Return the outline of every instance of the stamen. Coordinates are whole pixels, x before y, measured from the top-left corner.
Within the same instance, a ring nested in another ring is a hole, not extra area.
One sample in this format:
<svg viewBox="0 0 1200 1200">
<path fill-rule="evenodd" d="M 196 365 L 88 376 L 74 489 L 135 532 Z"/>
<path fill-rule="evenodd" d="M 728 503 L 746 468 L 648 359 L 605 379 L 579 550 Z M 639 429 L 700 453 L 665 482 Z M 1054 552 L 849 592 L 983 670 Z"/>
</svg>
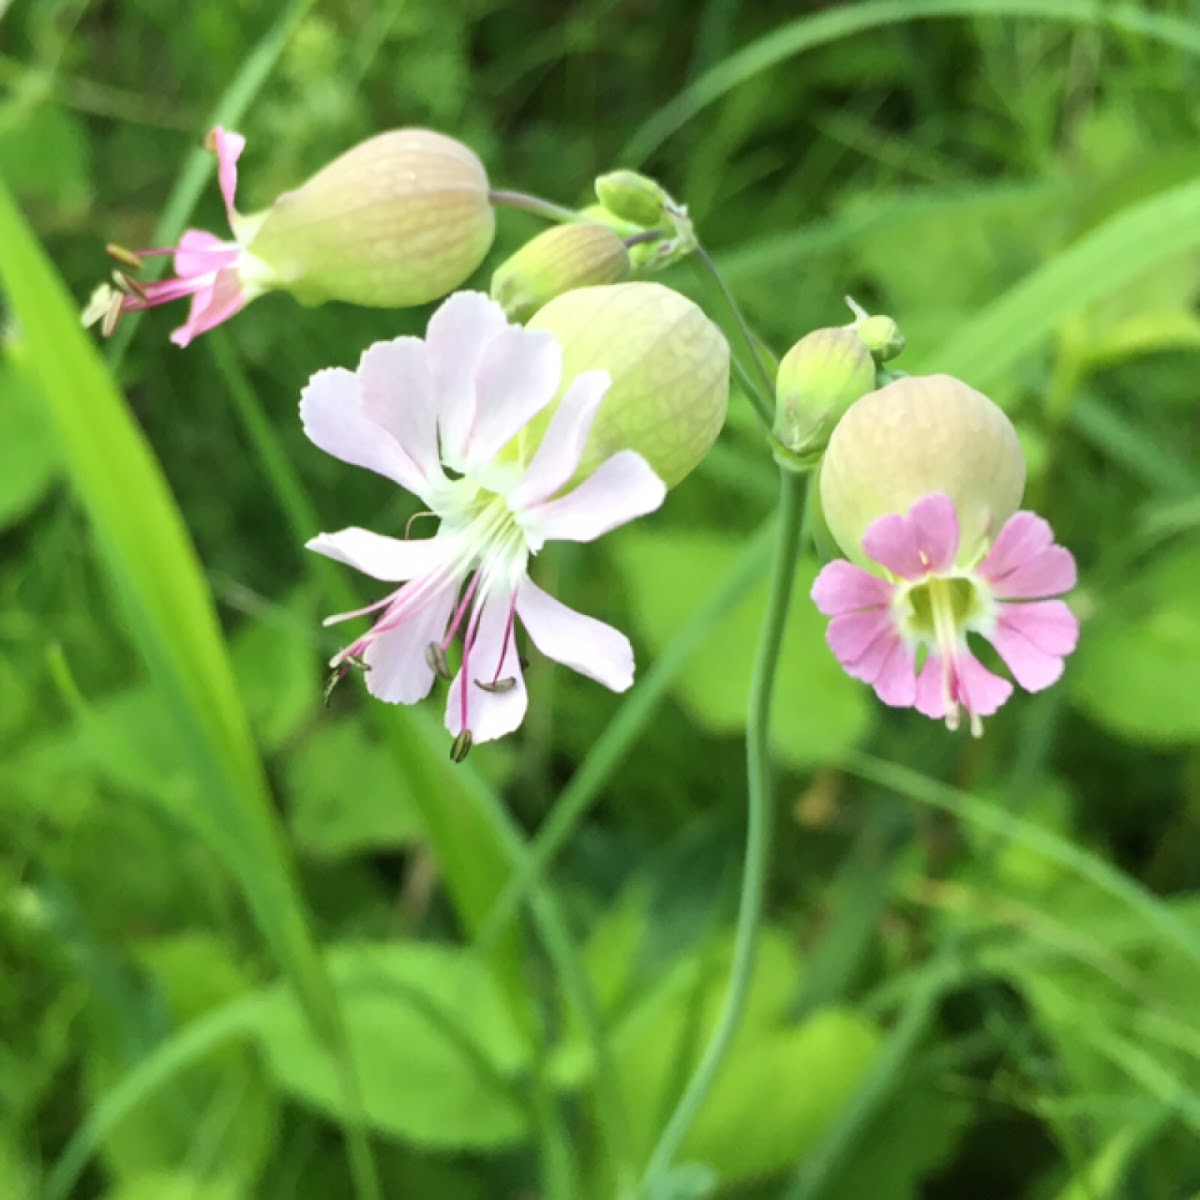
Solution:
<svg viewBox="0 0 1200 1200">
<path fill-rule="evenodd" d="M 120 293 L 115 291 L 110 299 L 108 308 L 103 315 L 101 323 L 101 332 L 103 337 L 107 338 L 112 336 L 118 325 L 124 310 L 124 300 Z"/>
<path fill-rule="evenodd" d="M 125 291 L 135 295 L 144 302 L 148 302 L 149 294 L 145 286 L 135 278 L 115 271 L 114 276 L 118 281 L 118 285 Z"/>
<path fill-rule="evenodd" d="M 404 537 L 407 540 L 410 536 L 410 531 L 412 523 L 418 519 L 432 517 L 436 518 L 438 514 L 431 511 L 426 510 L 412 514 L 408 519 L 405 526 Z"/>
<path fill-rule="evenodd" d="M 114 243 L 110 243 L 105 246 L 105 253 L 115 261 L 132 270 L 137 271 L 141 269 L 143 265 L 142 260 L 136 252 Z"/>
<path fill-rule="evenodd" d="M 514 633 L 516 598 L 516 591 L 514 590 L 512 595 L 506 620 L 506 624 L 499 657 L 491 684 L 495 685 L 498 680 L 506 658 Z M 515 678 L 510 685 L 515 687 Z M 511 690 L 505 687 L 504 691 Z"/>
<path fill-rule="evenodd" d="M 348 674 L 351 667 L 355 667 L 365 672 L 370 670 L 370 666 L 360 657 L 352 653 L 346 655 L 331 673 L 323 691 L 323 701 L 325 708 L 329 707 L 333 691 L 343 678 Z"/>
<path fill-rule="evenodd" d="M 477 589 L 481 573 L 478 569 L 473 575 L 453 616 L 441 644 L 443 652 L 450 645 L 457 633 Z"/>
<path fill-rule="evenodd" d="M 464 761 L 472 747 L 473 741 L 472 735 L 469 729 L 464 728 L 453 741 L 450 752 L 451 762 L 460 763 Z"/>
<path fill-rule="evenodd" d="M 478 679 L 474 680 L 475 686 L 488 693 L 501 694 L 509 692 L 515 688 L 517 682 L 515 677 L 507 677 L 488 682 Z"/>
<path fill-rule="evenodd" d="M 431 642 L 427 645 L 425 655 L 427 664 L 434 674 L 446 680 L 451 680 L 453 676 L 450 670 L 443 648 L 436 642 Z"/>
</svg>

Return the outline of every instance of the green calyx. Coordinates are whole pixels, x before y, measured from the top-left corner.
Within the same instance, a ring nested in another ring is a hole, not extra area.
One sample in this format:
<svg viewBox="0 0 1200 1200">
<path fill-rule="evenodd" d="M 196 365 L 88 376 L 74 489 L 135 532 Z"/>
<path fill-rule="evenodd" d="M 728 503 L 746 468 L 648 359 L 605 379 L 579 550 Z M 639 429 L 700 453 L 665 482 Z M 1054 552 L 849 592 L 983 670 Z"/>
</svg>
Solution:
<svg viewBox="0 0 1200 1200">
<path fill-rule="evenodd" d="M 613 283 L 625 278 L 630 270 L 629 253 L 622 239 L 606 224 L 581 222 L 553 227 L 536 236 L 501 265 L 492 277 L 491 296 L 503 307 L 510 320 L 523 322 L 553 298 L 575 288 Z"/>
<path fill-rule="evenodd" d="M 582 371 L 603 370 L 610 376 L 611 385 L 597 415 L 578 472 L 584 476 L 618 451 L 631 449 L 643 456 L 667 486 L 674 486 L 692 471 L 714 442 L 724 422 L 728 403 L 729 349 L 722 333 L 693 302 L 672 290 L 652 282 L 627 282 L 570 291 L 549 302 L 530 320 L 528 328 L 549 331 L 563 348 L 563 392 Z M 555 405 L 529 433 L 537 443 Z"/>
</svg>

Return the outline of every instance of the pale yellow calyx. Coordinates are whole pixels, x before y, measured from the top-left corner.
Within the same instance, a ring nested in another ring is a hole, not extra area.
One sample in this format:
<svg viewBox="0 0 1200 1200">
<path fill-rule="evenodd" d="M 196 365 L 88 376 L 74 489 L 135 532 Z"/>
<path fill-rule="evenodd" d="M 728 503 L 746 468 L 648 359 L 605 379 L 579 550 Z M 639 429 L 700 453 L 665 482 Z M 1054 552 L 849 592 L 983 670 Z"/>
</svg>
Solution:
<svg viewBox="0 0 1200 1200">
<path fill-rule="evenodd" d="M 491 294 L 512 321 L 525 321 L 551 299 L 575 288 L 613 283 L 626 277 L 630 269 L 629 253 L 622 239 L 606 224 L 582 222 L 553 227 L 540 233 L 497 268 L 492 280 Z"/>
<path fill-rule="evenodd" d="M 690 473 L 708 451 L 724 423 L 728 400 L 729 348 L 721 332 L 694 303 L 671 289 L 649 282 L 631 282 L 574 290 L 552 300 L 529 321 L 529 328 L 552 332 L 564 350 L 563 389 L 581 372 L 600 368 L 610 374 L 611 387 L 599 410 L 579 470 L 585 474 L 620 450 L 631 449 L 643 456 L 666 486 L 673 486 Z"/>
<path fill-rule="evenodd" d="M 820 492 L 826 520 L 832 536 L 850 560 L 877 570 L 862 549 L 862 536 L 875 519 L 889 513 L 905 514 L 921 498 L 940 491 L 954 502 L 960 529 L 958 564 L 974 562 L 990 539 L 1020 505 L 1025 483 L 1025 462 L 1014 426 L 1002 410 L 984 395 L 949 375 L 901 378 L 862 397 L 849 408 L 832 434 L 821 465 Z"/>
<path fill-rule="evenodd" d="M 486 172 L 477 156 L 462 143 L 430 130 L 402 129 L 379 134 L 350 149 L 295 190 L 282 194 L 264 215 L 250 242 L 254 255 L 269 265 L 278 281 L 305 304 L 334 299 L 367 306 L 402 307 L 426 303 L 460 286 L 482 261 L 493 241 L 495 225 Z"/>
</svg>

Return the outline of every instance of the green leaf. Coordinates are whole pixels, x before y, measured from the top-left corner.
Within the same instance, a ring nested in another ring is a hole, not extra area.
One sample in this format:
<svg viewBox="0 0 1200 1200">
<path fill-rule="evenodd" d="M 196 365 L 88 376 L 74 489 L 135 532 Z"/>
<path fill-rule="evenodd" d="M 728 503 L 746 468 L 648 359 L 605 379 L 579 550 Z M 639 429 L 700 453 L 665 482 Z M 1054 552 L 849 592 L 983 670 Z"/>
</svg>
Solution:
<svg viewBox="0 0 1200 1200">
<path fill-rule="evenodd" d="M 21 521 L 44 496 L 58 473 L 60 461 L 57 444 L 42 411 L 40 398 L 27 372 L 18 369 L 14 363 L 0 361 L 0 530 Z"/>
<path fill-rule="evenodd" d="M 346 944 L 329 952 L 327 962 L 344 1012 L 349 1044 L 360 1084 L 366 1119 L 378 1132 L 432 1147 L 482 1149 L 518 1143 L 528 1135 L 528 1122 L 515 1078 L 526 1065 L 525 1047 L 500 994 L 481 961 L 466 952 L 437 944 Z M 328 1055 L 312 1035 L 290 993 L 279 990 L 265 1009 L 259 1027 L 259 1039 L 278 1085 L 294 1097 L 335 1116 L 343 1111 L 340 1089 Z"/>
<path fill-rule="evenodd" d="M 314 858 L 335 859 L 363 852 L 405 846 L 419 837 L 423 828 L 410 791 L 411 784 L 393 753 L 369 737 L 359 720 L 343 719 L 323 725 L 292 754 L 287 765 L 288 792 L 291 798 L 290 824 L 299 847 Z"/>
<path fill-rule="evenodd" d="M 808 766 L 833 760 L 868 733 L 872 709 L 869 690 L 846 676 L 824 642 L 825 622 L 807 597 L 818 568 L 812 559 L 802 560 L 779 669 L 772 736 L 777 753 L 791 765 Z M 691 614 L 694 596 L 702 593 L 708 581 L 724 572 L 741 549 L 734 539 L 714 534 L 658 533 L 630 530 L 612 550 L 624 578 L 635 621 L 655 653 L 661 653 Z M 765 583 L 712 630 L 702 651 L 693 657 L 673 685 L 678 699 L 698 723 L 718 733 L 737 733 L 744 728 L 754 649 L 766 601 Z"/>
<path fill-rule="evenodd" d="M 1068 674 L 1073 700 L 1093 718 L 1122 737 L 1149 744 L 1166 746 L 1200 740 L 1200 546 L 1186 546 L 1160 558 L 1087 624 Z"/>
</svg>

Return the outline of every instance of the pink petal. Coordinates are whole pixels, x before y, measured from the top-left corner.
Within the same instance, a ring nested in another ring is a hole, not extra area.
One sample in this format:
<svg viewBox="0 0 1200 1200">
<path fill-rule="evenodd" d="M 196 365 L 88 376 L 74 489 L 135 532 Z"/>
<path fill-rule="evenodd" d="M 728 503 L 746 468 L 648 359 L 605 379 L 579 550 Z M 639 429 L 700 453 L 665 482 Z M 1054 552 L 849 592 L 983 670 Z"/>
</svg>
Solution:
<svg viewBox="0 0 1200 1200">
<path fill-rule="evenodd" d="M 523 510 L 518 519 L 530 536 L 543 541 L 560 540 L 590 542 L 612 529 L 657 509 L 666 497 L 666 487 L 641 456 L 632 451 L 621 451 L 603 463 L 579 485 L 563 497 Z"/>
<path fill-rule="evenodd" d="M 1070 590 L 1075 586 L 1077 575 L 1073 556 L 1063 547 L 1053 544 L 1053 533 L 1047 521 L 1031 512 L 1018 512 L 1006 522 L 979 568 L 979 575 L 990 583 L 997 599 L 1030 599 L 1055 596 Z"/>
<path fill-rule="evenodd" d="M 586 445 L 596 413 L 610 386 L 609 375 L 603 371 L 586 371 L 576 377 L 561 400 L 537 449 L 520 482 L 509 494 L 509 504 L 518 510 L 549 498 L 567 482 L 576 470 Z"/>
<path fill-rule="evenodd" d="M 414 337 L 399 337 L 388 342 L 375 343 L 364 352 L 360 360 L 357 373 L 360 383 L 363 415 L 387 431 L 427 480 L 439 481 L 444 478 L 439 460 L 436 404 L 427 362 L 426 348 L 422 340 Z"/>
<path fill-rule="evenodd" d="M 832 619 L 826 631 L 826 639 L 831 649 L 841 664 L 847 668 L 860 660 L 873 643 L 884 634 L 898 639 L 890 609 L 871 609 L 865 611 L 840 614 Z"/>
<path fill-rule="evenodd" d="M 932 572 L 940 571 L 951 564 L 958 548 L 959 530 L 953 503 L 945 493 L 933 493 L 914 504 L 907 515 L 890 514 L 877 518 L 868 528 L 862 539 L 863 548 L 867 555 L 898 577 L 910 580 L 920 579 Z"/>
<path fill-rule="evenodd" d="M 890 606 L 894 585 L 845 560 L 834 560 L 821 569 L 811 589 L 811 597 L 816 607 L 823 615 L 830 616 L 866 609 Z"/>
<path fill-rule="evenodd" d="M 217 326 L 234 315 L 246 305 L 248 298 L 242 287 L 240 277 L 235 269 L 229 268 L 217 272 L 212 284 L 199 290 L 194 294 L 187 319 L 184 324 L 172 332 L 169 339 L 178 346 L 185 347 L 197 336 Z"/>
<path fill-rule="evenodd" d="M 1062 601 L 1044 601 L 1024 604 L 1000 605 L 996 625 L 989 638 L 1022 688 L 1032 692 L 1042 690 L 1058 680 L 1063 671 L 1063 656 L 1074 650 L 1078 636 L 1078 621 Z"/>
<path fill-rule="evenodd" d="M 405 541 L 377 534 L 361 528 L 349 527 L 338 532 L 319 534 L 306 544 L 306 548 L 348 565 L 376 579 L 392 582 L 406 581 L 433 573 L 445 562 L 451 552 L 446 537 Z"/>
<path fill-rule="evenodd" d="M 246 139 L 240 134 L 226 130 L 217 125 L 210 133 L 218 163 L 218 179 L 229 222 L 232 228 L 237 218 L 234 202 L 237 182 L 237 162 L 244 149 Z"/>
<path fill-rule="evenodd" d="M 488 343 L 480 360 L 476 381 L 476 406 L 474 418 L 464 445 L 463 466 L 477 469 L 493 461 L 502 449 L 554 398 L 561 376 L 562 350 L 552 334 L 514 326 L 499 331 Z"/>
<path fill-rule="evenodd" d="M 425 477 L 387 431 L 363 414 L 360 382 L 354 374 L 342 368 L 330 368 L 319 371 L 311 377 L 302 393 L 300 412 L 306 434 L 319 448 L 341 460 L 371 470 L 392 480 L 407 490 L 420 496 L 424 491 Z"/>
<path fill-rule="evenodd" d="M 912 707 L 916 696 L 916 683 L 915 660 L 912 652 L 902 639 L 898 637 L 889 641 L 889 648 L 879 665 L 872 684 L 880 700 L 891 707 Z"/>
<path fill-rule="evenodd" d="M 634 674 L 634 659 L 631 645 L 624 635 L 610 626 L 566 607 L 526 578 L 518 586 L 517 612 L 532 641 L 541 653 L 600 683 L 616 692 L 623 692 L 632 685 Z"/>
<path fill-rule="evenodd" d="M 204 274 L 237 264 L 241 251 L 236 244 L 225 241 L 206 231 L 190 229 L 183 233 L 174 253 L 173 268 L 177 276 L 183 279 Z"/>
<path fill-rule="evenodd" d="M 513 632 L 513 593 L 502 591 L 492 591 L 483 599 L 468 657 L 464 656 L 464 670 L 460 670 L 451 685 L 446 707 L 446 728 L 456 737 L 463 728 L 464 693 L 465 688 L 466 727 L 470 729 L 473 743 L 486 742 L 503 736 L 520 726 L 527 708 L 527 694 Z M 515 685 L 503 692 L 492 692 L 479 687 L 476 681 L 489 683 L 511 678 Z"/>
<path fill-rule="evenodd" d="M 466 443 L 476 412 L 476 375 L 486 347 L 492 338 L 509 325 L 501 307 L 480 292 L 459 292 L 450 296 L 432 315 L 426 333 L 427 360 L 436 395 L 443 454 L 453 463 L 461 463 Z"/>
<path fill-rule="evenodd" d="M 943 687 L 941 655 L 931 651 L 916 679 L 914 706 L 920 713 L 933 719 L 945 718 L 947 711 L 946 699 Z"/>
<path fill-rule="evenodd" d="M 451 585 L 434 590 L 421 603 L 411 610 L 405 620 L 370 641 L 363 655 L 367 667 L 366 682 L 369 693 L 389 703 L 412 704 L 429 694 L 435 677 L 427 659 L 427 649 L 431 642 L 440 642 L 445 632 L 456 597 L 457 585 Z M 402 589 L 396 603 L 406 603 L 404 592 L 410 589 Z M 385 612 L 380 623 L 386 623 L 391 615 Z"/>
<path fill-rule="evenodd" d="M 956 697 L 970 713 L 981 717 L 993 715 L 1013 693 L 1012 685 L 983 666 L 964 646 L 960 651 L 956 663 Z"/>
</svg>

